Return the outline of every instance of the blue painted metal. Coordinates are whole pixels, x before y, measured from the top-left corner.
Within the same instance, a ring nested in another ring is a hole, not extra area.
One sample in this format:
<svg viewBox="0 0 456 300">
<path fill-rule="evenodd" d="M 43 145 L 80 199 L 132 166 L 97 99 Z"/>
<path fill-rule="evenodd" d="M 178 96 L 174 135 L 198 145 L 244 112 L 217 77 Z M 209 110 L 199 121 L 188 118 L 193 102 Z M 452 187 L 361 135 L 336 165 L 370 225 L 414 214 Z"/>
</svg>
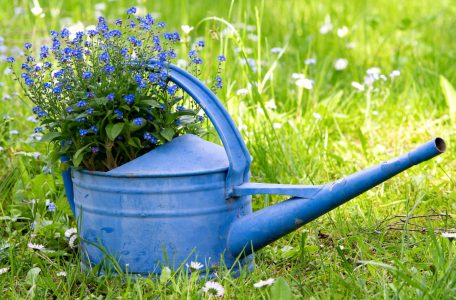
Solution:
<svg viewBox="0 0 456 300">
<path fill-rule="evenodd" d="M 74 197 L 73 184 L 71 178 L 71 168 L 69 165 L 68 168 L 62 171 L 62 175 L 64 186 L 65 191 L 69 205 L 74 216 L 75 214 Z M 69 162 L 69 158 L 67 156 L 62 156 L 59 160 L 63 163 Z"/>
<path fill-rule="evenodd" d="M 296 197 L 271 206 L 239 219 L 232 224 L 228 239 L 228 251 L 234 255 L 238 255 L 242 252 L 249 254 L 253 249 L 258 250 L 282 236 L 294 230 L 366 191 L 414 165 L 421 163 L 444 152 L 446 147 L 443 139 L 437 138 L 426 143 L 414 150 L 397 158 L 369 168 L 337 181 L 323 186 L 320 191 L 310 198 L 302 198 Z"/>
<path fill-rule="evenodd" d="M 83 241 L 82 248 L 88 264 L 100 264 L 106 257 L 99 247 L 119 261 L 119 265 L 124 268 L 128 264 L 128 272 L 144 274 L 153 272 L 158 273 L 164 264 L 176 269 L 180 264 L 193 260 L 201 261 L 208 268 L 224 263 L 230 268 L 249 266 L 252 261 L 252 249 L 258 249 L 343 203 L 370 188 L 413 165 L 428 159 L 444 151 L 445 147 L 444 141 L 438 138 L 399 158 L 355 174 L 343 180 L 323 186 L 286 185 L 254 183 L 249 182 L 251 157 L 230 116 L 212 92 L 193 76 L 175 66 L 169 65 L 169 79 L 182 88 L 200 105 L 214 125 L 221 138 L 224 148 L 190 135 L 182 136 L 126 164 L 108 172 L 92 172 L 73 169 L 71 178 L 68 171 L 63 172 L 64 184 L 70 204 L 78 221 L 79 231 Z M 281 194 L 295 197 L 252 214 L 251 194 Z M 156 62 L 150 60 L 150 68 Z"/>
</svg>

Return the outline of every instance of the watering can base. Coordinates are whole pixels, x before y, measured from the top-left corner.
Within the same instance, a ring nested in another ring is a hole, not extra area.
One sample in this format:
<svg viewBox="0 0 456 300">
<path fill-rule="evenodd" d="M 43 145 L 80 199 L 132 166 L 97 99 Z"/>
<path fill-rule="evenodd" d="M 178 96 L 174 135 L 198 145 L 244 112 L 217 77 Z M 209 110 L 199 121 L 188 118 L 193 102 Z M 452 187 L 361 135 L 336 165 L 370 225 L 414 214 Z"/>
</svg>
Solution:
<svg viewBox="0 0 456 300">
<path fill-rule="evenodd" d="M 226 267 L 226 273 L 229 273 L 232 278 L 236 278 L 240 276 L 242 272 L 253 272 L 255 267 L 254 260 L 254 256 L 255 255 L 251 254 L 241 259 L 238 263 L 234 264 L 230 267 Z M 220 274 L 217 273 L 217 269 L 203 269 L 199 271 L 199 279 L 215 279 L 220 277 Z M 138 278 L 147 278 L 152 275 L 154 280 L 154 276 L 159 277 L 161 273 L 160 270 L 156 272 L 152 271 L 148 273 L 126 273 L 126 276 L 133 279 Z M 97 266 L 94 266 L 84 258 L 81 258 L 80 264 L 81 270 L 87 274 L 93 274 L 93 269 Z M 102 268 L 96 275 L 99 276 L 104 276 L 108 274 L 111 276 L 118 276 L 119 274 L 113 270 L 106 273 Z M 188 272 L 189 277 L 192 272 Z"/>
</svg>

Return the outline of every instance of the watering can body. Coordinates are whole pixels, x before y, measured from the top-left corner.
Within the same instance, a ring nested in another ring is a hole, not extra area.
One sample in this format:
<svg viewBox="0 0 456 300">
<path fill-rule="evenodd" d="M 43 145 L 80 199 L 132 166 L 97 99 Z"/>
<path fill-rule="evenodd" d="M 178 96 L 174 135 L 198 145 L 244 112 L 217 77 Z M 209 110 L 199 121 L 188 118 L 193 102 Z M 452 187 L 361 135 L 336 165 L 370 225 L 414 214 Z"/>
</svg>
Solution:
<svg viewBox="0 0 456 300">
<path fill-rule="evenodd" d="M 169 79 L 184 90 L 201 106 L 219 134 L 223 147 L 210 143 L 192 135 L 181 136 L 128 163 L 108 172 L 94 172 L 72 169 L 62 172 L 68 200 L 77 220 L 81 241 L 83 263 L 88 267 L 100 264 L 115 264 L 132 274 L 160 273 L 162 267 L 167 266 L 176 269 L 192 261 L 200 261 L 209 272 L 222 264 L 232 270 L 252 267 L 252 251 L 257 250 L 413 165 L 429 159 L 445 151 L 445 142 L 438 137 L 407 154 L 350 176 L 342 180 L 322 186 L 289 185 L 250 183 L 250 155 L 229 114 L 212 92 L 193 76 L 175 66 L 169 65 Z M 252 194 L 275 194 L 288 195 L 292 198 L 252 214 L 251 199 Z"/>
</svg>

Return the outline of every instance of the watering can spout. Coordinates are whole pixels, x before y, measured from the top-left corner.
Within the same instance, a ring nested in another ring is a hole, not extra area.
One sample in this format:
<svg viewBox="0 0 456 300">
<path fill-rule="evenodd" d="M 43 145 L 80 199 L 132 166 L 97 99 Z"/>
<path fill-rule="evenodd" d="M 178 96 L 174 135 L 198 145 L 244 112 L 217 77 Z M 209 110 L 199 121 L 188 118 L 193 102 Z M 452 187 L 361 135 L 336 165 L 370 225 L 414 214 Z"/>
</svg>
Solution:
<svg viewBox="0 0 456 300">
<path fill-rule="evenodd" d="M 344 203 L 416 164 L 426 161 L 442 153 L 446 150 L 445 142 L 440 138 L 435 138 L 406 154 L 356 173 L 342 179 L 320 187 L 296 186 L 273 185 L 268 187 L 263 184 L 250 183 L 241 185 L 234 189 L 233 196 L 241 196 L 251 194 L 284 194 L 294 197 L 240 218 L 232 224 L 227 241 L 227 249 L 233 256 L 243 256 L 261 248 Z"/>
</svg>

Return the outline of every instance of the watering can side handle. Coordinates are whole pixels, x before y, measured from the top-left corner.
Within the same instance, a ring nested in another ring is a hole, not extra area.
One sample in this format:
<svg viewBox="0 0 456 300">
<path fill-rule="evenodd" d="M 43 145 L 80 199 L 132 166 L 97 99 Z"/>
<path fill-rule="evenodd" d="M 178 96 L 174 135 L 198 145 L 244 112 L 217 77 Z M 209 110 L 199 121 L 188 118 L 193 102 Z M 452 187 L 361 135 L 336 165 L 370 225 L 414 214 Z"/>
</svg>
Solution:
<svg viewBox="0 0 456 300">
<path fill-rule="evenodd" d="M 251 160 L 251 157 L 241 136 L 234 122 L 225 108 L 213 92 L 194 76 L 176 66 L 168 64 L 169 79 L 191 96 L 201 107 L 211 121 L 218 133 L 223 144 L 229 160 L 229 168 L 226 180 L 227 193 L 227 197 L 231 196 L 233 187 L 248 181 L 250 176 L 249 172 Z M 160 62 L 152 59 L 149 63 L 149 67 L 153 68 L 153 65 Z"/>
<path fill-rule="evenodd" d="M 69 204 L 73 214 L 75 216 L 74 194 L 73 188 L 73 184 L 71 176 L 71 166 L 68 166 L 68 168 L 64 170 L 62 170 L 62 175 L 64 186 L 65 191 L 67 198 Z M 68 156 L 64 155 L 65 156 L 61 156 L 60 161 L 63 163 L 67 162 L 70 160 Z"/>
</svg>

